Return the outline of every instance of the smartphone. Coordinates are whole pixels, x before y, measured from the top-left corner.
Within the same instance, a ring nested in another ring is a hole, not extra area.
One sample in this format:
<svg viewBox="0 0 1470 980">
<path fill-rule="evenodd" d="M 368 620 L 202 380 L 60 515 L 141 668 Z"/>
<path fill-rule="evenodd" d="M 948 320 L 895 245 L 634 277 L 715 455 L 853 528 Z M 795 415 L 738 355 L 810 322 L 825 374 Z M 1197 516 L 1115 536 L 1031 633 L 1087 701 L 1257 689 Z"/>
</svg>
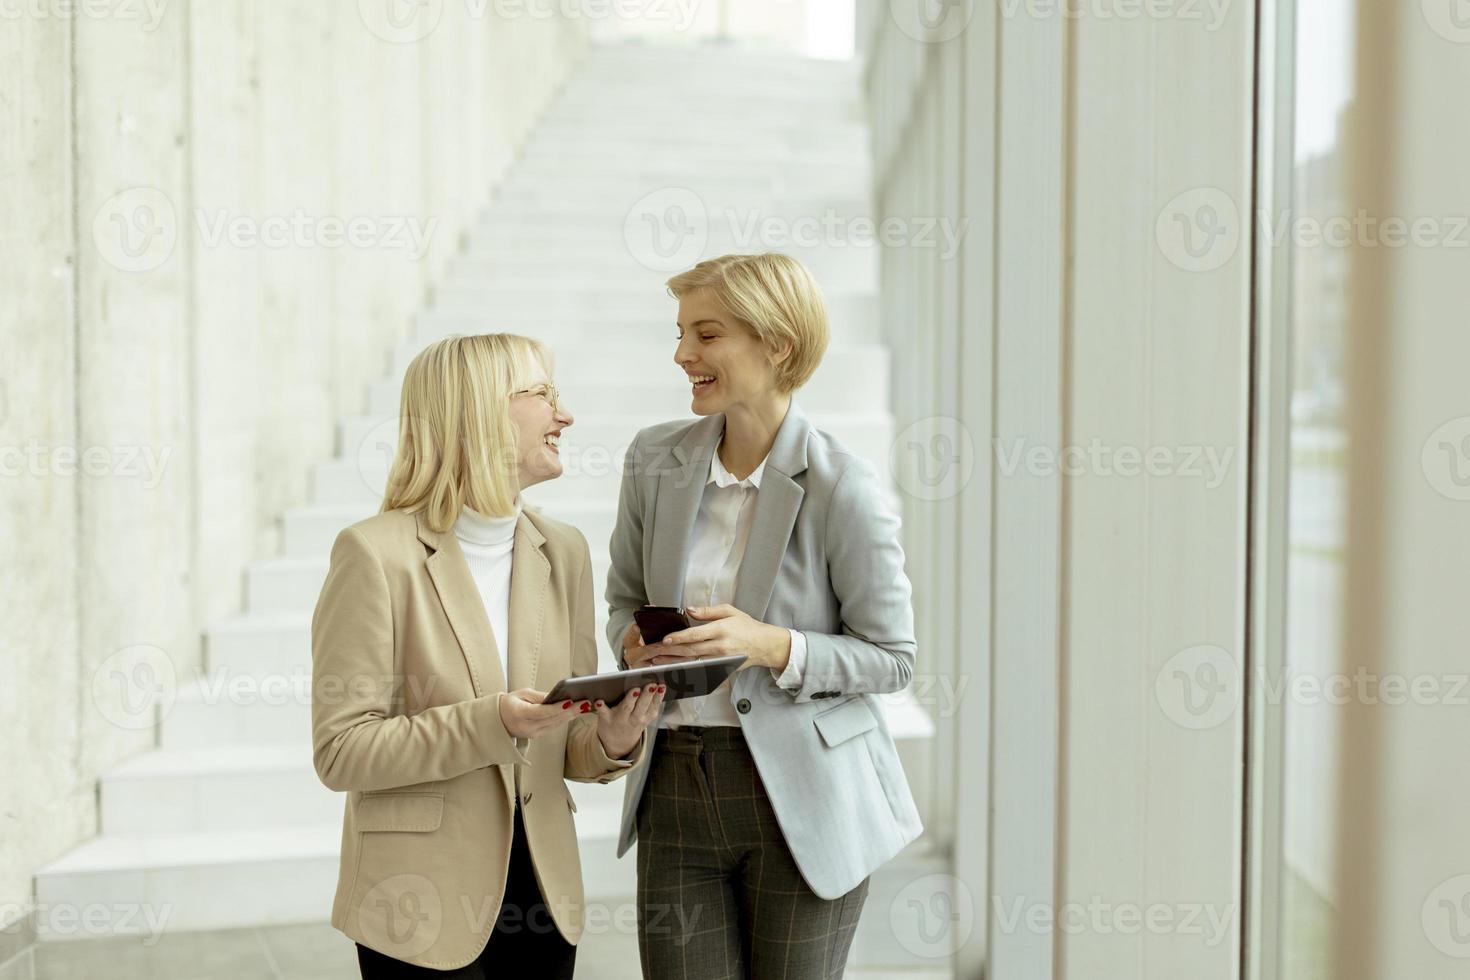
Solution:
<svg viewBox="0 0 1470 980">
<path fill-rule="evenodd" d="M 692 627 L 694 624 L 681 607 L 654 606 L 648 605 L 635 611 L 635 620 L 645 644 L 653 644 L 661 641 L 669 634 Z"/>
</svg>

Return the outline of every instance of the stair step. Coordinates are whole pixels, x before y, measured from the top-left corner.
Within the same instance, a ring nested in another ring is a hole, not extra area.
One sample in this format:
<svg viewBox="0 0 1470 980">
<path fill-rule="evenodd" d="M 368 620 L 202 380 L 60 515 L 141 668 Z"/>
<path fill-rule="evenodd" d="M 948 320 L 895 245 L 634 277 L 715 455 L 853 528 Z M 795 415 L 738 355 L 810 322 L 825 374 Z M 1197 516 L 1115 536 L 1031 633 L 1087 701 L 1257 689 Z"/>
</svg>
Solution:
<svg viewBox="0 0 1470 980">
<path fill-rule="evenodd" d="M 160 746 L 163 750 L 234 744 L 265 746 L 289 745 L 297 754 L 308 750 L 311 738 L 310 713 L 311 676 L 309 663 L 300 665 L 290 674 L 261 679 L 218 668 L 182 682 L 176 698 L 160 721 Z"/>
<path fill-rule="evenodd" d="M 405 367 L 409 358 L 430 343 L 448 335 L 507 331 L 531 335 L 556 348 L 574 348 L 587 344 L 623 343 L 651 345 L 666 344 L 676 331 L 677 304 L 661 292 L 638 306 L 599 307 L 592 303 L 572 303 L 551 299 L 556 293 L 545 293 L 548 302 L 538 305 L 528 296 L 476 304 L 473 308 L 436 308 L 419 313 L 405 354 L 402 347 L 395 359 Z M 875 343 L 879 338 L 877 304 L 868 296 L 855 297 L 827 296 L 832 347 Z"/>
<path fill-rule="evenodd" d="M 669 419 L 660 416 L 611 414 L 580 422 L 567 430 L 562 450 L 563 476 L 527 489 L 527 498 L 550 510 L 566 502 L 616 501 L 620 491 L 622 465 L 627 448 L 639 429 Z M 313 465 L 313 500 L 319 504 L 380 503 L 397 437 L 397 421 L 395 416 L 357 416 L 342 421 L 341 444 L 359 447 L 355 452 Z M 821 416 L 811 415 L 814 424 L 834 437 L 852 453 L 870 461 L 880 474 L 887 474 L 892 425 L 891 417 L 884 414 Z"/>
<path fill-rule="evenodd" d="M 45 908 L 106 906 L 113 918 L 90 925 L 84 934 L 138 935 L 151 929 L 186 931 L 320 920 L 329 912 L 337 880 L 342 829 L 340 816 L 314 824 L 203 830 L 157 830 L 127 833 L 105 832 L 37 871 L 35 881 L 37 903 Z M 632 894 L 636 875 L 634 860 L 616 858 L 616 836 L 622 796 L 621 786 L 570 784 L 579 811 L 575 814 L 585 891 L 593 901 Z M 76 930 L 47 929 L 39 936 L 44 942 L 79 935 Z"/>
<path fill-rule="evenodd" d="M 344 506 L 309 506 L 293 508 L 286 513 L 282 547 L 286 555 L 294 557 L 327 557 L 337 535 L 343 528 L 372 516 L 378 510 L 373 506 L 348 505 Z M 582 530 L 594 550 L 609 539 L 615 516 L 616 502 L 598 502 L 583 503 L 569 502 L 547 512 L 549 516 L 567 522 Z"/>
<path fill-rule="evenodd" d="M 672 334 L 664 344 L 589 345 L 579 350 L 568 344 L 551 344 L 556 363 L 554 377 L 560 393 L 578 420 L 566 432 L 571 433 L 585 420 L 590 421 L 609 413 L 621 414 L 633 406 L 652 415 L 677 418 L 690 412 L 692 393 L 681 369 L 672 361 L 677 341 Z M 845 345 L 829 349 L 817 371 L 800 392 L 800 400 L 806 411 L 824 415 L 867 413 L 888 404 L 889 352 L 879 345 Z M 371 384 L 369 391 L 369 415 L 383 417 L 397 415 L 400 404 L 402 379 L 407 367 L 407 360 L 389 376 Z M 357 443 L 343 437 L 338 444 L 339 453 L 356 452 Z"/>
<path fill-rule="evenodd" d="M 770 179 L 794 186 L 809 186 L 828 176 L 836 186 L 865 189 L 871 186 L 872 167 L 865 157 L 840 159 L 824 153 L 792 149 L 783 153 L 778 166 L 772 167 L 770 159 L 755 159 L 749 154 L 736 155 L 736 151 L 683 147 L 654 149 L 646 147 L 628 148 L 612 159 L 589 148 L 546 146 L 523 149 L 518 172 L 529 178 L 574 182 L 592 180 L 646 181 L 654 186 L 681 186 L 701 180 L 740 179 L 754 170 L 776 174 Z"/>
<path fill-rule="evenodd" d="M 607 247 L 606 243 L 560 242 L 541 248 L 516 248 L 497 241 L 471 242 L 468 251 L 450 260 L 449 275 L 457 280 L 493 280 L 497 275 L 551 289 L 603 289 L 628 285 L 664 296 L 667 274 L 646 268 L 624 247 Z M 878 247 L 864 243 L 820 242 L 812 245 L 788 245 L 778 250 L 799 260 L 810 270 L 826 294 L 853 293 L 875 296 L 878 282 Z"/>
<path fill-rule="evenodd" d="M 492 202 L 484 214 L 483 222 L 491 225 L 546 221 L 557 218 L 569 221 L 571 227 L 595 230 L 611 223 L 620 228 L 631 208 L 653 195 L 677 190 L 681 203 L 686 199 L 712 217 L 733 216 L 724 223 L 737 229 L 748 226 L 758 229 L 760 221 L 771 220 L 794 226 L 798 221 L 814 222 L 829 214 L 850 221 L 859 218 L 875 221 L 873 205 L 865 195 L 841 187 L 793 189 L 791 193 L 775 194 L 754 190 L 741 194 L 714 194 L 681 185 L 675 186 L 630 186 L 624 193 L 593 199 L 576 193 L 541 199 L 509 198 Z"/>
<path fill-rule="evenodd" d="M 223 830 L 311 825 L 339 820 L 344 797 L 323 787 L 312 768 L 310 739 L 296 743 L 269 745 L 229 744 L 154 750 L 127 761 L 105 774 L 101 781 L 101 828 L 104 834 L 131 834 Z"/>
<path fill-rule="evenodd" d="M 308 609 L 271 612 L 251 612 L 210 626 L 207 631 L 208 665 L 204 673 L 217 690 L 221 684 L 235 684 L 249 691 L 297 690 L 304 683 L 308 691 L 311 671 L 310 631 L 311 613 Z M 616 664 L 605 637 L 606 607 L 599 600 L 596 588 L 594 594 L 596 631 L 599 650 L 599 671 L 616 670 Z"/>
<path fill-rule="evenodd" d="M 267 614 L 290 612 L 310 613 L 314 609 L 328 571 L 329 557 L 325 554 L 320 556 L 265 559 L 252 562 L 247 570 L 247 609 Z M 592 545 L 594 596 L 601 596 L 609 564 L 606 542 Z"/>
</svg>

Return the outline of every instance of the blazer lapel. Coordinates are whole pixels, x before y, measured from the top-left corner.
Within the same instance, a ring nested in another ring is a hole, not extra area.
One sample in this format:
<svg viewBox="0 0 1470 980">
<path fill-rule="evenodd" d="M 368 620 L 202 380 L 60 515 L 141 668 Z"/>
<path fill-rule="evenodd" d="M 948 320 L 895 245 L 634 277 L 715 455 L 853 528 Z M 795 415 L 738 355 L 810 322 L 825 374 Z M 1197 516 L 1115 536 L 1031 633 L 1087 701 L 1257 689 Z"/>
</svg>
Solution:
<svg viewBox="0 0 1470 980">
<path fill-rule="evenodd" d="M 756 507 L 750 534 L 738 574 L 733 605 L 757 620 L 763 620 L 774 588 L 776 578 L 804 497 L 804 489 L 783 473 L 771 471 L 769 464 L 756 497 Z"/>
<path fill-rule="evenodd" d="M 539 690 L 539 672 L 550 568 L 550 564 L 542 549 L 545 538 L 524 509 L 517 524 L 513 547 L 508 622 L 511 655 L 509 659 L 509 690 L 531 687 Z"/>
<path fill-rule="evenodd" d="M 793 479 L 807 468 L 806 450 L 811 425 L 793 399 L 766 460 L 749 537 L 738 575 L 733 605 L 757 620 L 764 619 L 775 584 L 804 496 L 804 488 Z"/>
<path fill-rule="evenodd" d="M 650 603 L 655 605 L 682 606 L 685 575 L 693 530 L 708 477 L 711 458 L 723 433 L 724 415 L 715 415 L 703 419 L 690 428 L 672 451 L 674 462 L 670 463 L 667 459 L 650 461 L 651 466 L 660 467 L 657 494 L 653 510 L 655 517 L 652 532 L 651 561 L 645 577 Z"/>
<path fill-rule="evenodd" d="M 426 567 L 440 599 L 444 611 L 462 650 L 476 696 L 481 697 L 507 689 L 499 650 L 482 601 L 453 531 L 437 532 L 426 525 L 424 512 L 416 514 L 419 539 L 435 551 L 426 559 Z"/>
</svg>

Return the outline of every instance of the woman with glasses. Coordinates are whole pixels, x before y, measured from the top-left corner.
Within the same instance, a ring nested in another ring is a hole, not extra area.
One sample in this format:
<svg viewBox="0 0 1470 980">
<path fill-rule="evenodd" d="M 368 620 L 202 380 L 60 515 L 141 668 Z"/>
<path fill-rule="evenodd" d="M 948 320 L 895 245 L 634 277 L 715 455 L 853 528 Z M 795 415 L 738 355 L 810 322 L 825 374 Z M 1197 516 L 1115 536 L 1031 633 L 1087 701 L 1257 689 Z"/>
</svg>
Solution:
<svg viewBox="0 0 1470 980">
<path fill-rule="evenodd" d="M 340 532 L 312 622 L 314 762 L 324 784 L 347 794 L 339 880 L 330 920 L 356 943 L 362 977 L 480 977 L 521 968 L 538 976 L 571 977 L 582 926 L 583 888 L 568 780 L 606 783 L 626 773 L 644 751 L 644 731 L 662 708 L 663 689 L 635 691 L 615 708 L 586 702 L 545 703 L 545 692 L 561 678 L 596 672 L 590 549 L 579 531 L 522 503 L 521 489 L 560 476 L 559 435 L 574 422 L 552 383 L 550 353 L 536 341 L 507 333 L 446 338 L 425 349 L 411 362 L 403 382 L 398 442 L 380 513 Z"/>
</svg>

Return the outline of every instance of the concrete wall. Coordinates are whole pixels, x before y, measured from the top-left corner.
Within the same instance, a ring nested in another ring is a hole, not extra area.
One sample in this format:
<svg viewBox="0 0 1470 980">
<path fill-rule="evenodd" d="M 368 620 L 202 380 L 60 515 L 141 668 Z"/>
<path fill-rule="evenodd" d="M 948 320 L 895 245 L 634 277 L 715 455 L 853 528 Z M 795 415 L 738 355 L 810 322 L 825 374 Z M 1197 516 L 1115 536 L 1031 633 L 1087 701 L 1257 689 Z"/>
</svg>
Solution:
<svg viewBox="0 0 1470 980">
<path fill-rule="evenodd" d="M 0 703 L 10 737 L 0 780 L 0 911 L 27 901 L 32 870 L 96 831 L 96 777 L 111 764 L 154 743 L 152 726 L 118 698 L 113 671 L 138 669 L 137 645 L 159 648 L 181 674 L 199 665 L 201 626 L 240 609 L 243 564 L 274 552 L 277 514 L 306 497 L 309 463 L 334 453 L 336 417 L 363 409 L 364 386 L 385 371 L 387 357 L 541 110 L 585 47 L 586 24 L 527 15 L 496 18 L 497 5 L 426 5 L 408 27 L 370 21 L 379 4 L 157 0 L 151 5 L 29 5 L 0 32 L 0 329 L 0 535 L 8 558 L 0 567 L 0 657 L 9 668 Z"/>
</svg>

